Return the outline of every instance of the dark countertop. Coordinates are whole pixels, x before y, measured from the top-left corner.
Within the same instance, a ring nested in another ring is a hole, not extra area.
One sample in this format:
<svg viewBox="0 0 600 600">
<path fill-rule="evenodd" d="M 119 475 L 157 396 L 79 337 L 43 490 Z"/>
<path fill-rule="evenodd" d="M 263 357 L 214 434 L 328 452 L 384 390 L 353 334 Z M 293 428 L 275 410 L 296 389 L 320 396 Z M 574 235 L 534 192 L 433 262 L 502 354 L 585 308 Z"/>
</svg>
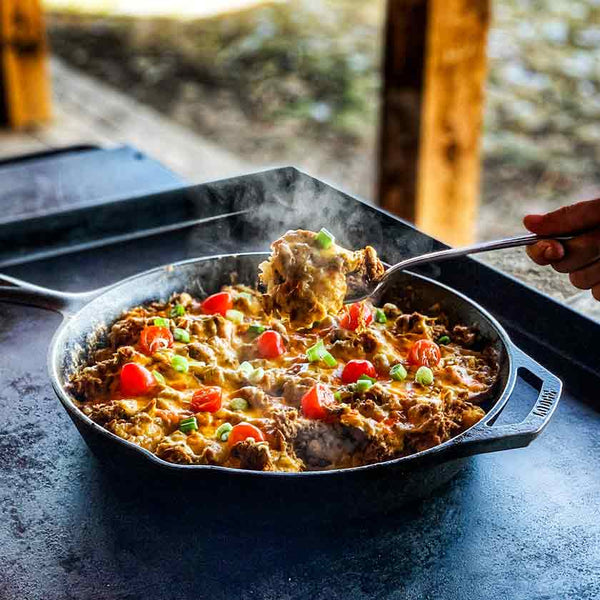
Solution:
<svg viewBox="0 0 600 600">
<path fill-rule="evenodd" d="M 53 394 L 46 372 L 46 351 L 61 317 L 38 309 L 0 304 L 0 510 L 0 600 L 111 599 L 253 598 L 270 600 L 334 598 L 453 599 L 592 599 L 600 596 L 600 523 L 598 516 L 600 492 L 600 410 L 597 400 L 597 378 L 568 386 L 556 413 L 544 434 L 528 448 L 473 457 L 459 476 L 430 498 L 404 507 L 383 519 L 294 527 L 294 514 L 285 522 L 255 524 L 251 517 L 233 527 L 217 512 L 206 515 L 204 498 L 215 490 L 169 496 L 119 485 L 91 454 Z M 85 256 L 65 256 L 6 269 L 11 274 L 67 290 L 107 284 L 124 274 L 123 257 L 134 257 L 140 270 L 156 263 L 158 250 L 155 239 L 103 248 L 95 271 L 85 267 Z M 192 235 L 175 237 L 178 245 L 165 241 L 162 248 L 182 259 L 196 251 L 199 241 Z M 525 385 L 502 419 L 524 413 L 534 400 Z M 223 502 L 237 502 L 243 515 L 245 498 L 226 498 Z M 569 364 L 565 361 L 555 367 L 568 374 Z M 519 345 L 518 332 L 509 331 Z"/>
</svg>

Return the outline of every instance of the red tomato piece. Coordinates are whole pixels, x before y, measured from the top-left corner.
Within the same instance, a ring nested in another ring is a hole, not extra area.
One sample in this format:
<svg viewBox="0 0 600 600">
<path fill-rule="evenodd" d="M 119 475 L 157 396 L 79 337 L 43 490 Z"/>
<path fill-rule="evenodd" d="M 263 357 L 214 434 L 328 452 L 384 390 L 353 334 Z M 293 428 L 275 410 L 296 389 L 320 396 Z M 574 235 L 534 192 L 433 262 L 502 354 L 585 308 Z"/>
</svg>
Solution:
<svg viewBox="0 0 600 600">
<path fill-rule="evenodd" d="M 190 405 L 190 409 L 194 412 L 216 412 L 221 408 L 222 400 L 222 389 L 217 386 L 203 386 L 194 392 Z"/>
<path fill-rule="evenodd" d="M 441 353 L 438 345 L 430 340 L 422 339 L 414 343 L 409 352 L 408 360 L 410 364 L 417 366 L 425 366 L 429 367 L 436 366 L 441 359 Z"/>
<path fill-rule="evenodd" d="M 301 400 L 301 405 L 304 416 L 310 419 L 320 420 L 324 420 L 329 417 L 329 413 L 326 408 L 334 403 L 334 396 L 330 389 L 325 385 L 320 383 L 313 386 L 309 391 L 305 393 Z"/>
<path fill-rule="evenodd" d="M 140 335 L 140 346 L 143 352 L 147 354 L 153 354 L 158 351 L 172 346 L 173 342 L 173 336 L 171 332 L 167 327 L 153 326 L 148 326 L 143 329 Z"/>
<path fill-rule="evenodd" d="M 146 394 L 157 384 L 151 372 L 141 365 L 137 363 L 126 363 L 122 368 L 120 374 L 120 381 L 121 393 L 126 396 L 141 396 Z"/>
<path fill-rule="evenodd" d="M 363 302 L 350 304 L 350 305 L 346 307 L 343 315 L 340 321 L 340 325 L 345 328 L 353 331 L 361 327 L 367 327 L 373 320 L 373 314 L 369 307 Z"/>
<path fill-rule="evenodd" d="M 220 292 L 209 296 L 201 303 L 201 309 L 206 314 L 220 314 L 224 317 L 228 310 L 232 309 L 233 305 L 232 295 L 227 292 Z"/>
<path fill-rule="evenodd" d="M 345 366 L 342 372 L 342 382 L 345 384 L 353 383 L 357 381 L 361 375 L 366 375 L 372 378 L 376 378 L 376 371 L 372 363 L 367 360 L 350 360 Z"/>
<path fill-rule="evenodd" d="M 285 346 L 281 335 L 275 331 L 269 330 L 262 333 L 256 340 L 257 348 L 260 355 L 264 358 L 272 359 L 279 356 L 285 352 Z"/>
<path fill-rule="evenodd" d="M 239 442 L 244 441 L 250 437 L 256 441 L 264 441 L 264 436 L 260 429 L 253 425 L 245 422 L 241 422 L 233 427 L 229 434 L 228 441 L 229 445 L 233 446 Z"/>
</svg>

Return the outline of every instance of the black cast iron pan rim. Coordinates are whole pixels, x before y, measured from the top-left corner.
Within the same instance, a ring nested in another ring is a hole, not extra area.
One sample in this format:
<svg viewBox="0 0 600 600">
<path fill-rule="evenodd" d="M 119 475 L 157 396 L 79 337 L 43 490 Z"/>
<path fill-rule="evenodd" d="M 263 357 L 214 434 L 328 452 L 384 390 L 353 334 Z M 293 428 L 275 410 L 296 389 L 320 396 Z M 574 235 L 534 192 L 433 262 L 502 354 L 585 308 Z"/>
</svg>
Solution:
<svg viewBox="0 0 600 600">
<path fill-rule="evenodd" d="M 458 297 L 484 316 L 494 327 L 506 351 L 509 364 L 509 373 L 506 385 L 497 398 L 489 412 L 477 423 L 460 434 L 441 444 L 411 455 L 387 461 L 356 467 L 318 471 L 290 472 L 268 471 L 248 471 L 216 465 L 182 465 L 165 461 L 149 451 L 118 436 L 95 423 L 76 406 L 72 398 L 61 385 L 55 358 L 59 343 L 72 319 L 76 319 L 80 313 L 89 303 L 80 306 L 76 313 L 65 319 L 53 337 L 48 354 L 48 368 L 53 388 L 65 410 L 85 425 L 116 443 L 122 444 L 141 453 L 144 457 L 162 468 L 180 471 L 196 471 L 200 470 L 221 471 L 246 476 L 250 473 L 266 477 L 282 478 L 347 476 L 356 472 L 389 469 L 392 465 L 409 464 L 428 456 L 442 458 L 447 449 L 460 443 L 462 438 L 477 429 L 485 426 L 499 414 L 510 397 L 516 382 L 516 372 L 513 354 L 515 348 L 506 332 L 493 316 L 463 294 L 445 285 L 418 274 L 409 273 L 410 276 L 441 288 Z M 267 258 L 269 253 L 259 252 L 233 254 L 223 254 L 206 257 L 189 259 L 157 267 L 129 277 L 103 289 L 98 298 L 107 292 L 150 274 L 171 270 L 187 265 L 230 258 Z"/>
</svg>

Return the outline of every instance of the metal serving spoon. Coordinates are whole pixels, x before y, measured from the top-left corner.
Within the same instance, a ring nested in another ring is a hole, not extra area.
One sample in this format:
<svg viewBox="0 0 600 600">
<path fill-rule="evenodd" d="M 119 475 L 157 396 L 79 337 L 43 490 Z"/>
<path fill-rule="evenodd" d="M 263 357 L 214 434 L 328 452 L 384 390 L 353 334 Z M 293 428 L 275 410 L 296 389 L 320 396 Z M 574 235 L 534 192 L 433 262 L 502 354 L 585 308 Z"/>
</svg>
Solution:
<svg viewBox="0 0 600 600">
<path fill-rule="evenodd" d="M 382 278 L 376 281 L 364 282 L 364 286 L 352 286 L 344 300 L 345 304 L 361 301 L 382 292 L 385 287 L 390 284 L 396 274 L 400 272 L 426 263 L 442 261 L 463 256 L 501 249 L 531 245 L 543 240 L 552 239 L 560 241 L 566 241 L 573 239 L 574 235 L 564 236 L 545 236 L 534 234 L 526 234 L 509 238 L 485 242 L 463 247 L 446 249 L 425 254 L 404 260 L 397 263 L 386 270 Z"/>
</svg>

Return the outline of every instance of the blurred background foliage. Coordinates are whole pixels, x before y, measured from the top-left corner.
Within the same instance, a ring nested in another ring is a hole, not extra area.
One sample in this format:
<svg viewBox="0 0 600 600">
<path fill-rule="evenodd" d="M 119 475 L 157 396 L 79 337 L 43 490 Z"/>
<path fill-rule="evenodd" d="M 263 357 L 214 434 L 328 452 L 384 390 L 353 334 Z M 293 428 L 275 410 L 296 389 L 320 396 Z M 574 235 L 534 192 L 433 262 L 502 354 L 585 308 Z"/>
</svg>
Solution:
<svg viewBox="0 0 600 600">
<path fill-rule="evenodd" d="M 383 42 L 384 0 L 294 0 L 254 5 L 244 10 L 197 18 L 189 11 L 180 18 L 148 16 L 136 8 L 134 16 L 124 15 L 123 4 L 141 0 L 120 0 L 121 9 L 94 11 L 79 0 L 75 11 L 51 5 L 68 0 L 50 0 L 49 30 L 53 51 L 74 65 L 123 90 L 256 165 L 295 164 L 367 198 L 373 198 Z M 483 146 L 483 202 L 480 217 L 480 237 L 490 237 L 517 230 L 523 210 L 543 210 L 566 202 L 571 198 L 596 193 L 600 171 L 600 0 L 493 0 L 493 23 L 489 38 L 489 66 Z M 208 12 L 208 4 L 187 2 L 187 8 L 195 4 Z M 175 11 L 178 0 L 168 7 Z"/>
</svg>

